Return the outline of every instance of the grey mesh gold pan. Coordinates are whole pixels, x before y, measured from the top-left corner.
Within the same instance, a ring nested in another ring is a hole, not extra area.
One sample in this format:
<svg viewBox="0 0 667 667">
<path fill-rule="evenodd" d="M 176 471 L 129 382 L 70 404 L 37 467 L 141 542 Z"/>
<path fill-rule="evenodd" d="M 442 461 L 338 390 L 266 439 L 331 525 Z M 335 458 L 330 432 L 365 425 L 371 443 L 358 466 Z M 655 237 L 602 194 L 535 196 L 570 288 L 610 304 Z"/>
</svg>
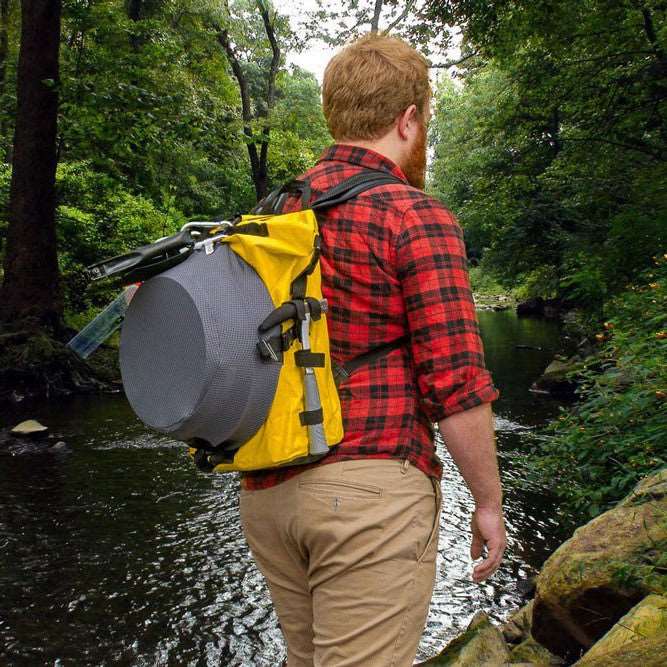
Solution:
<svg viewBox="0 0 667 667">
<path fill-rule="evenodd" d="M 258 325 L 275 309 L 264 284 L 254 270 L 225 244 L 218 244 L 210 255 L 202 249 L 196 250 L 184 261 L 144 282 L 130 303 L 122 329 L 120 345 L 120 367 L 126 395 L 137 416 L 147 425 L 178 440 L 198 439 L 213 447 L 223 444 L 230 448 L 238 447 L 254 435 L 266 419 L 276 391 L 281 364 L 263 362 L 256 349 Z M 279 325 L 271 334 L 279 333 Z"/>
</svg>

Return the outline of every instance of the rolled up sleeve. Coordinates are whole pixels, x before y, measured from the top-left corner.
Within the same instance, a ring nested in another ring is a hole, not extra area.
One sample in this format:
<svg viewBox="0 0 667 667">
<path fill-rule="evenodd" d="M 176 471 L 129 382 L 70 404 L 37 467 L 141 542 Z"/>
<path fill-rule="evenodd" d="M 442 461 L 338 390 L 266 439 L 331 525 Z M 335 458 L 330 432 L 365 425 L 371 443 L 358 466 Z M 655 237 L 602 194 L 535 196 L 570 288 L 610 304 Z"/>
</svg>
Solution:
<svg viewBox="0 0 667 667">
<path fill-rule="evenodd" d="M 411 349 L 422 410 L 432 422 L 437 422 L 453 414 L 496 399 L 501 395 L 485 365 L 484 351 L 467 269 L 467 258 L 462 229 L 451 212 L 433 198 L 415 204 L 404 214 L 395 247 L 397 274 L 401 284 L 411 342 Z"/>
</svg>

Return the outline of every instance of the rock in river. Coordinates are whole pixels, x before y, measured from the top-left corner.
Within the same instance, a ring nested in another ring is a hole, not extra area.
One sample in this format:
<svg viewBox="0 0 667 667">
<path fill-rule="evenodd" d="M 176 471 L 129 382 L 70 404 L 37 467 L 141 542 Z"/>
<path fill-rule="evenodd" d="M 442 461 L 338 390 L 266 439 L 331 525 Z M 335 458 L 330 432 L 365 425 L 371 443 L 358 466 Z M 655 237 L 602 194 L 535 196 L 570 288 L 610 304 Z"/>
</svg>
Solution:
<svg viewBox="0 0 667 667">
<path fill-rule="evenodd" d="M 577 384 L 574 380 L 567 376 L 571 373 L 582 370 L 586 366 L 586 362 L 581 360 L 578 357 L 574 356 L 568 359 L 562 359 L 556 358 L 549 364 L 540 377 L 536 379 L 530 389 L 530 392 L 551 394 L 553 396 L 568 399 L 573 397 Z"/>
<path fill-rule="evenodd" d="M 615 623 L 646 596 L 652 593 L 662 593 L 667 585 L 667 577 L 653 566 L 667 548 L 667 468 L 642 481 L 620 504 L 584 525 L 547 560 L 538 578 L 532 621 L 532 636 L 554 653 L 569 660 L 576 659 L 611 629 Z"/>
<path fill-rule="evenodd" d="M 32 419 L 21 422 L 10 430 L 11 435 L 25 437 L 36 437 L 44 435 L 48 432 L 48 428 L 37 421 Z"/>
<path fill-rule="evenodd" d="M 450 642 L 438 656 L 420 664 L 425 665 L 449 665 L 459 667 L 477 667 L 481 665 L 493 666 L 506 664 L 510 656 L 502 634 L 498 628 L 491 623 L 487 615 L 483 612 L 478 612 L 473 618 L 465 632 Z"/>
<path fill-rule="evenodd" d="M 630 665 L 642 665 L 642 667 L 662 667 L 667 657 L 667 598 L 659 595 L 649 595 L 627 614 L 576 663 L 576 667 L 624 667 Z"/>
</svg>

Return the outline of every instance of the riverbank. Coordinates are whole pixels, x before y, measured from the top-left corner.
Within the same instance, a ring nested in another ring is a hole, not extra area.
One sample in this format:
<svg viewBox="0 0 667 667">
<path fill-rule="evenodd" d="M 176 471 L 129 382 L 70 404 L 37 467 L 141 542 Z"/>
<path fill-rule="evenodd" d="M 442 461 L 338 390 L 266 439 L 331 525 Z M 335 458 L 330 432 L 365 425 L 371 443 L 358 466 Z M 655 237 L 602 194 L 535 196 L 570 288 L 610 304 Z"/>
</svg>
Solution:
<svg viewBox="0 0 667 667">
<path fill-rule="evenodd" d="M 517 665 L 576 665 L 580 667 L 623 667 L 640 664 L 644 667 L 661 667 L 667 654 L 667 474 L 666 468 L 641 481 L 633 491 L 615 507 L 576 530 L 571 538 L 561 545 L 544 564 L 536 580 L 535 597 L 500 626 L 494 625 L 482 611 L 475 615 L 464 633 L 452 640 L 438 656 L 420 664 L 462 667 Z"/>
<path fill-rule="evenodd" d="M 558 416 L 541 429 L 538 442 L 531 448 L 529 460 L 534 480 L 548 480 L 551 489 L 582 522 L 612 507 L 644 477 L 667 464 L 667 307 L 667 255 L 655 259 L 654 266 L 642 273 L 639 279 L 605 305 L 602 321 L 588 337 L 595 346 L 592 354 L 582 356 L 573 364 L 558 371 L 562 378 L 575 384 L 575 403 L 560 408 Z"/>
<path fill-rule="evenodd" d="M 87 360 L 81 359 L 62 342 L 48 332 L 40 330 L 27 329 L 15 331 L 3 331 L 0 335 L 0 403 L 18 404 L 26 400 L 50 400 L 66 396 L 107 392 L 117 388 L 120 377 L 116 347 L 102 346 Z"/>
</svg>

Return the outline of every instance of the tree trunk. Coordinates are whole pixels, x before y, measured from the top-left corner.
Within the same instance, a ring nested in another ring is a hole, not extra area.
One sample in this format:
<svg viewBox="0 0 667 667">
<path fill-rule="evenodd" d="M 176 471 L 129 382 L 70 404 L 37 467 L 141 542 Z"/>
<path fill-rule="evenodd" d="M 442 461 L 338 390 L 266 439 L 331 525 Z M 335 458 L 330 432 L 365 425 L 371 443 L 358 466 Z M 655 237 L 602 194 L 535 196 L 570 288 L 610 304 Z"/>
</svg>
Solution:
<svg viewBox="0 0 667 667">
<path fill-rule="evenodd" d="M 0 96 L 4 94 L 6 77 L 6 71 L 8 52 L 8 28 L 10 8 L 9 4 L 9 0 L 0 0 Z"/>
<path fill-rule="evenodd" d="M 272 57 L 267 74 L 266 98 L 262 110 L 253 115 L 250 88 L 237 54 L 231 42 L 228 30 L 217 27 L 218 33 L 217 37 L 226 54 L 234 76 L 238 82 L 242 106 L 243 129 L 247 140 L 247 147 L 251 169 L 251 174 L 256 193 L 257 201 L 261 200 L 267 193 L 269 184 L 268 169 L 268 151 L 270 140 L 269 116 L 274 105 L 276 89 L 275 83 L 280 63 L 281 53 L 274 27 L 270 18 L 268 6 L 261 0 L 256 0 L 259 11 L 261 15 L 272 51 Z M 262 118 L 266 120 L 261 136 L 261 140 L 257 141 L 252 128 L 252 121 Z"/>
<path fill-rule="evenodd" d="M 128 0 L 127 5 L 126 3 L 127 14 L 130 19 L 135 22 L 139 21 L 142 17 L 142 8 L 143 3 L 142 0 Z"/>
<path fill-rule="evenodd" d="M 272 58 L 268 74 L 265 113 L 266 122 L 263 128 L 258 172 L 254 179 L 258 201 L 262 199 L 268 192 L 268 152 L 270 140 L 270 130 L 269 119 L 274 105 L 276 89 L 275 83 L 280 63 L 281 53 L 273 25 L 270 19 L 268 7 L 264 4 L 263 0 L 257 0 L 257 5 L 259 9 L 272 50 Z"/>
<path fill-rule="evenodd" d="M 21 0 L 21 39 L 17 75 L 17 108 L 14 139 L 13 168 L 10 190 L 8 231 L 4 264 L 4 278 L 0 294 L 0 322 L 9 323 L 18 320 L 29 320 L 35 324 L 56 329 L 61 323 L 63 303 L 61 295 L 56 247 L 55 208 L 56 135 L 57 129 L 61 0 Z"/>
<path fill-rule="evenodd" d="M 6 84 L 7 62 L 9 52 L 8 43 L 8 29 L 10 10 L 10 0 L 0 0 L 0 103 L 4 102 L 3 98 L 5 94 Z M 4 138 L 8 130 L 8 119 L 9 115 L 3 107 L 0 111 L 0 138 Z"/>
</svg>

